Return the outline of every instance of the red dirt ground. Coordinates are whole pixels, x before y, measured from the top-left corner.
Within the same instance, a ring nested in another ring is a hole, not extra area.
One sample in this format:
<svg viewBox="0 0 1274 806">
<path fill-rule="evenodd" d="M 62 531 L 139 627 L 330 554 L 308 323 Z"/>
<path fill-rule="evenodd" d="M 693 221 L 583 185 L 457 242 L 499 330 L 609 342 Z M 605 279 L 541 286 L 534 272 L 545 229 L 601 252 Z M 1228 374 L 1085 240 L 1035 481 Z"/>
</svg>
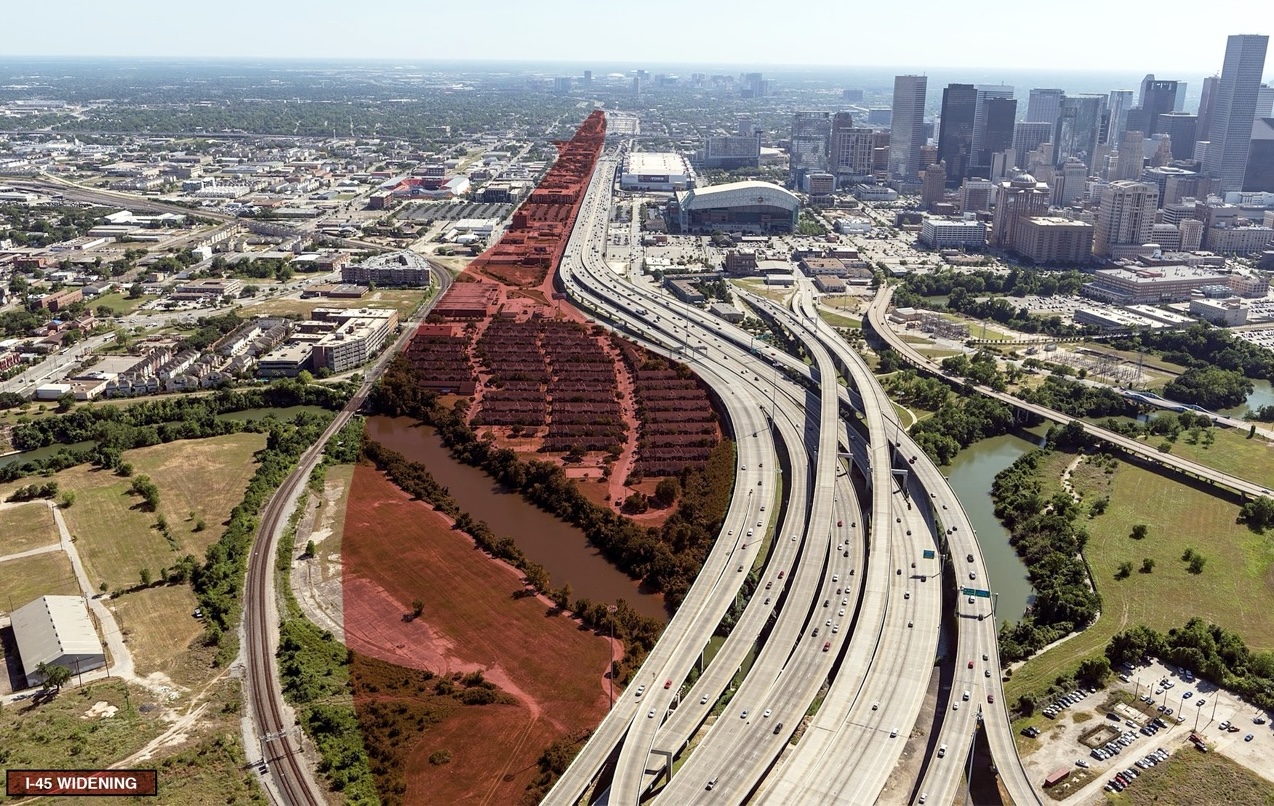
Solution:
<svg viewBox="0 0 1274 806">
<path fill-rule="evenodd" d="M 598 724 L 608 705 L 607 681 L 608 643 L 565 617 L 546 615 L 550 607 L 540 597 L 512 598 L 523 587 L 519 571 L 482 553 L 442 515 L 406 495 L 372 467 L 360 465 L 355 469 L 346 517 L 343 548 L 344 612 L 347 644 L 352 650 L 400 665 L 443 673 L 481 669 L 487 679 L 520 701 L 518 706 L 467 707 L 426 733 L 412 755 L 423 762 L 434 750 L 449 749 L 454 757 L 449 765 L 413 764 L 409 776 L 407 802 L 516 803 L 536 770 L 535 761 L 549 743 L 566 734 L 576 736 Z M 401 619 L 417 597 L 424 602 L 423 616 L 409 623 Z"/>
</svg>

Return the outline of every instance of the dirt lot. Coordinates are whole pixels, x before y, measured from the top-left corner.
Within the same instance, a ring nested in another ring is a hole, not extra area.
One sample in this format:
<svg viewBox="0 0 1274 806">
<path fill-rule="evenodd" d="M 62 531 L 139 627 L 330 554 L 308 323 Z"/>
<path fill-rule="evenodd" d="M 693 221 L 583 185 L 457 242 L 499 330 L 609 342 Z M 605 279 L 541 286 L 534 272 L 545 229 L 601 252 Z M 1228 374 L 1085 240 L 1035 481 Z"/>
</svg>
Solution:
<svg viewBox="0 0 1274 806">
<path fill-rule="evenodd" d="M 412 501 L 371 467 L 358 465 L 354 473 L 342 547 L 346 644 L 357 652 L 401 665 L 445 674 L 481 670 L 486 678 L 519 701 L 519 705 L 464 709 L 425 733 L 412 758 L 424 759 L 440 749 L 452 752 L 449 765 L 413 764 L 406 800 L 441 802 L 516 803 L 536 770 L 535 761 L 549 743 L 564 735 L 577 735 L 596 724 L 608 705 L 603 675 L 609 656 L 607 641 L 580 630 L 576 622 L 548 615 L 546 603 L 536 597 L 514 598 L 522 586 L 517 571 L 474 550 L 473 543 L 421 502 Z M 420 619 L 403 620 L 417 598 L 424 604 Z"/>
</svg>

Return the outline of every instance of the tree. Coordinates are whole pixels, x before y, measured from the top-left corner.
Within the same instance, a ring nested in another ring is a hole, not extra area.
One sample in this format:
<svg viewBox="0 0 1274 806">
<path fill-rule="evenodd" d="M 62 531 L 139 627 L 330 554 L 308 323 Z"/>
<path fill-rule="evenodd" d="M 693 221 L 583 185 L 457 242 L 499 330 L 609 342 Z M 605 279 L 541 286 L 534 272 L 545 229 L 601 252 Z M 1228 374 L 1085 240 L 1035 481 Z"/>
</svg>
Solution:
<svg viewBox="0 0 1274 806">
<path fill-rule="evenodd" d="M 59 506 L 63 509 L 68 509 L 75 503 L 76 497 L 75 492 L 68 490 L 61 493 L 59 497 Z"/>
<path fill-rule="evenodd" d="M 1151 574 L 1155 565 L 1155 559 L 1148 557 L 1143 559 L 1140 572 L 1144 574 Z"/>
<path fill-rule="evenodd" d="M 313 383 L 314 377 L 310 371 L 306 370 L 302 370 L 297 374 L 297 379 L 301 384 L 306 385 Z"/>
<path fill-rule="evenodd" d="M 305 556 L 309 558 L 313 558 L 315 556 L 316 548 L 315 542 L 312 539 L 307 541 L 305 552 Z"/>
<path fill-rule="evenodd" d="M 680 485 L 676 478 L 669 477 L 661 480 L 656 486 L 654 498 L 659 505 L 663 507 L 668 507 L 672 505 L 680 493 Z"/>
<path fill-rule="evenodd" d="M 1148 526 L 1145 524 L 1136 524 L 1132 529 L 1130 536 L 1132 539 L 1139 540 L 1145 539 L 1148 534 Z"/>
<path fill-rule="evenodd" d="M 51 688 L 57 691 L 70 680 L 71 674 L 70 670 L 62 666 L 42 662 L 37 665 L 37 673 L 43 677 L 42 690 L 47 692 Z"/>
<path fill-rule="evenodd" d="M 149 568 L 143 567 L 140 571 L 140 579 L 142 587 L 149 587 L 152 581 L 152 575 Z"/>
<path fill-rule="evenodd" d="M 1110 661 L 1105 656 L 1094 656 L 1081 661 L 1075 675 L 1079 680 L 1088 682 L 1099 687 L 1103 686 L 1111 673 Z"/>
<path fill-rule="evenodd" d="M 1118 579 L 1124 579 L 1129 577 L 1132 572 L 1132 563 L 1128 561 L 1121 562 L 1115 577 Z"/>
<path fill-rule="evenodd" d="M 1195 553 L 1189 560 L 1188 568 L 1189 572 L 1196 575 L 1201 574 L 1206 563 L 1206 559 L 1202 554 Z"/>
</svg>

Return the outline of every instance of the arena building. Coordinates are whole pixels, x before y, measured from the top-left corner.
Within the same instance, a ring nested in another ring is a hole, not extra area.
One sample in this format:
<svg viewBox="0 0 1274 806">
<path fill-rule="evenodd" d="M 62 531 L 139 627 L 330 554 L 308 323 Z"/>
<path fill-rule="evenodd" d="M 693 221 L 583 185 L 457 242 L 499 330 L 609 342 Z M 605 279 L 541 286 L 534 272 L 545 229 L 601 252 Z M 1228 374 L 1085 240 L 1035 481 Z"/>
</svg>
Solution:
<svg viewBox="0 0 1274 806">
<path fill-rule="evenodd" d="M 736 182 L 699 188 L 676 193 L 670 206 L 668 220 L 674 224 L 680 233 L 707 233 L 717 230 L 729 232 L 774 233 L 790 233 L 796 230 L 801 201 L 795 194 L 775 184 L 754 180 Z"/>
<path fill-rule="evenodd" d="M 686 190 L 694 185 L 695 176 L 693 170 L 680 154 L 665 152 L 631 152 L 626 156 L 620 178 L 620 186 L 623 191 L 669 192 Z"/>
</svg>

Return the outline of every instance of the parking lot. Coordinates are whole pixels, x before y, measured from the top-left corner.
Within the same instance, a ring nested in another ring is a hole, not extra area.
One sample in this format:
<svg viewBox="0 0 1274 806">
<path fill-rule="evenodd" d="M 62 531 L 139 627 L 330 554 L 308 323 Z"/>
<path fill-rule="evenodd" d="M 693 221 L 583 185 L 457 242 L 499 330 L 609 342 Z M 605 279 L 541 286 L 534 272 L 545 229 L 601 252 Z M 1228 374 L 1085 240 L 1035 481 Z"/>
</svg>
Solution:
<svg viewBox="0 0 1274 806">
<path fill-rule="evenodd" d="M 1102 803 L 1107 793 L 1136 786 L 1139 773 L 1178 752 L 1197 752 L 1189 737 L 1196 733 L 1212 752 L 1218 752 L 1270 781 L 1274 789 L 1274 729 L 1270 717 L 1211 684 L 1163 664 L 1152 664 L 1120 670 L 1106 690 L 1070 692 L 1040 704 L 1040 716 L 1026 722 L 1039 728 L 1038 737 L 1026 737 L 1022 756 L 1031 780 L 1039 786 L 1055 771 L 1070 767 L 1071 775 L 1047 791 L 1053 799 L 1069 804 Z"/>
</svg>

